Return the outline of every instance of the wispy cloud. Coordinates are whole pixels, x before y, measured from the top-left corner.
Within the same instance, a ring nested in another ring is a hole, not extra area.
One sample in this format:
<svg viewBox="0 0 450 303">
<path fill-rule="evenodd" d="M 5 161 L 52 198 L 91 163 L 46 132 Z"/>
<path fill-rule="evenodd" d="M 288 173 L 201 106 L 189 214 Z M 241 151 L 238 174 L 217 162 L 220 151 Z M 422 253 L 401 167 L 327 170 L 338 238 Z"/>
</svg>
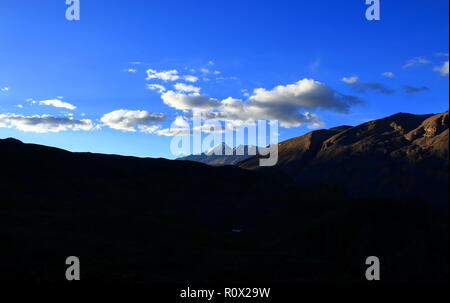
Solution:
<svg viewBox="0 0 450 303">
<path fill-rule="evenodd" d="M 382 73 L 382 76 L 389 78 L 394 78 L 395 76 L 396 75 L 392 72 L 386 72 Z"/>
<path fill-rule="evenodd" d="M 0 88 L 0 91 L 5 92 L 11 91 L 10 90 L 10 88 L 8 87 L 2 87 L 4 88 Z"/>
<path fill-rule="evenodd" d="M 430 59 L 429 61 L 425 56 L 419 56 L 421 57 L 416 57 L 407 61 L 403 66 L 403 68 L 407 68 L 412 67 L 418 65 L 422 65 L 431 63 Z"/>
<path fill-rule="evenodd" d="M 0 127 L 7 128 L 15 128 L 22 131 L 29 132 L 45 133 L 50 132 L 57 132 L 69 130 L 77 131 L 80 130 L 85 130 L 85 131 L 94 129 L 95 127 L 92 121 L 88 119 L 79 120 L 72 117 L 57 117 L 49 115 L 41 115 L 27 116 L 10 113 L 0 114 Z"/>
<path fill-rule="evenodd" d="M 348 84 L 353 84 L 358 82 L 359 81 L 359 77 L 355 76 L 351 76 L 353 77 L 344 77 L 340 80 Z"/>
<path fill-rule="evenodd" d="M 402 88 L 405 93 L 409 94 L 413 94 L 421 92 L 427 91 L 431 90 L 427 87 L 423 86 L 419 87 L 415 87 L 408 85 L 404 85 Z"/>
<path fill-rule="evenodd" d="M 166 91 L 166 89 L 163 85 L 155 84 L 147 84 L 147 89 L 155 91 L 158 91 L 158 93 L 162 93 Z"/>
<path fill-rule="evenodd" d="M 351 85 L 353 91 L 357 92 L 358 93 L 366 93 L 370 91 L 381 94 L 394 94 L 395 90 L 390 89 L 385 86 L 384 84 L 376 82 L 360 82 L 359 78 L 355 76 L 351 77 L 345 77 L 341 79 L 344 82 Z"/>
</svg>

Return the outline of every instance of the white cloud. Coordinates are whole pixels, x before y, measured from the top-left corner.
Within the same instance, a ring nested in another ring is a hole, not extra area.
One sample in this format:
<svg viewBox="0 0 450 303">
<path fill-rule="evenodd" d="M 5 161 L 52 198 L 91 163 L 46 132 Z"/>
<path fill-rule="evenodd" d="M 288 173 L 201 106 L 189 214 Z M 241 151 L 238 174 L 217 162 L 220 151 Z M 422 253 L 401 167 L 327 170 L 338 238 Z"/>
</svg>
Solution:
<svg viewBox="0 0 450 303">
<path fill-rule="evenodd" d="M 71 110 L 75 110 L 76 108 L 77 107 L 67 102 L 64 102 L 59 99 L 51 99 L 49 100 L 38 101 L 38 102 L 40 105 L 44 105 L 51 106 L 59 108 L 65 108 Z"/>
<path fill-rule="evenodd" d="M 137 129 L 143 132 L 153 133 L 160 128 L 157 124 L 158 123 L 165 121 L 165 115 L 160 113 L 152 113 L 147 111 L 139 110 L 124 110 L 122 109 L 113 111 L 102 116 L 103 117 L 99 120 L 109 127 L 113 129 L 135 132 Z"/>
<path fill-rule="evenodd" d="M 209 61 L 208 63 L 209 65 L 213 66 L 216 64 L 212 61 Z"/>
<path fill-rule="evenodd" d="M 192 129 L 188 127 L 189 125 L 185 126 L 181 126 L 177 127 L 173 124 L 170 128 L 165 129 L 161 129 L 155 132 L 159 135 L 166 136 L 191 135 L 195 132 L 212 133 L 223 133 L 226 129 L 221 125 L 213 123 L 207 124 L 209 123 L 206 123 L 200 126 L 197 126 Z"/>
<path fill-rule="evenodd" d="M 181 127 L 181 128 L 185 128 L 189 127 L 189 123 L 181 116 L 177 116 L 175 120 L 172 124 L 172 126 Z"/>
<path fill-rule="evenodd" d="M 211 71 L 205 68 L 201 68 L 201 70 L 200 71 L 204 74 L 209 74 L 210 72 Z"/>
<path fill-rule="evenodd" d="M 197 93 L 187 95 L 181 93 L 177 93 L 173 91 L 169 91 L 161 95 L 164 103 L 174 108 L 181 110 L 195 110 L 200 111 L 211 110 L 218 107 L 221 103 L 219 101 L 214 99 L 207 96 L 200 95 Z"/>
<path fill-rule="evenodd" d="M 429 61 L 425 56 L 422 56 L 418 57 L 408 60 L 404 66 L 403 67 L 403 68 L 407 68 L 412 67 L 416 65 L 421 65 L 430 63 L 432 61 Z"/>
<path fill-rule="evenodd" d="M 191 92 L 198 93 L 200 92 L 200 88 L 192 85 L 188 85 L 183 83 L 178 83 L 174 85 L 174 86 L 177 91 L 186 92 Z"/>
<path fill-rule="evenodd" d="M 147 89 L 155 91 L 159 91 L 157 92 L 160 93 L 160 94 L 166 91 L 166 88 L 164 86 L 157 84 L 147 84 Z"/>
<path fill-rule="evenodd" d="M 198 77 L 191 75 L 187 75 L 183 76 L 184 80 L 190 82 L 194 83 L 198 81 Z"/>
<path fill-rule="evenodd" d="M 173 128 L 161 129 L 157 131 L 157 134 L 163 136 L 170 136 L 189 135 L 191 134 L 191 132 L 189 128 L 183 128 L 179 127 L 181 128 Z"/>
<path fill-rule="evenodd" d="M 8 87 L 2 87 L 4 88 L 0 88 L 1 91 L 3 92 L 7 92 L 11 89 Z"/>
<path fill-rule="evenodd" d="M 352 77 L 345 77 L 340 80 L 348 84 L 353 84 L 359 81 L 359 77 L 354 76 Z"/>
<path fill-rule="evenodd" d="M 128 69 L 123 70 L 126 72 L 132 73 L 136 73 L 138 71 L 136 69 L 130 68 Z"/>
<path fill-rule="evenodd" d="M 207 119 L 212 119 L 232 122 L 239 124 L 261 119 L 278 120 L 283 127 L 288 127 L 299 126 L 303 124 L 317 125 L 321 125 L 320 118 L 309 111 L 315 109 L 329 110 L 344 113 L 348 112 L 351 105 L 362 102 L 356 97 L 340 94 L 324 84 L 311 79 L 304 79 L 295 83 L 284 86 L 277 86 L 271 90 L 267 90 L 263 88 L 255 89 L 252 95 L 245 102 L 241 100 L 230 97 L 220 101 L 205 95 L 201 95 L 197 93 L 189 94 L 178 93 L 171 91 L 166 92 L 161 96 L 165 104 L 180 110 L 190 110 L 203 113 Z"/>
<path fill-rule="evenodd" d="M 248 97 L 251 95 L 249 94 L 247 89 L 241 89 L 241 92 L 243 96 Z"/>
<path fill-rule="evenodd" d="M 383 76 L 389 78 L 394 78 L 395 76 L 396 75 L 392 72 L 386 72 L 382 73 Z"/>
<path fill-rule="evenodd" d="M 438 72 L 442 75 L 440 76 L 448 76 L 449 74 L 449 61 L 445 61 L 441 66 L 436 66 L 434 69 L 434 71 Z"/>
<path fill-rule="evenodd" d="M 23 108 L 23 106 L 24 105 L 20 104 L 16 106 L 19 108 Z"/>
<path fill-rule="evenodd" d="M 166 81 L 175 81 L 179 79 L 180 77 L 178 71 L 176 70 L 161 71 L 159 72 L 155 70 L 151 69 L 149 69 L 146 71 L 147 75 L 147 80 L 156 79 L 158 79 Z"/>
<path fill-rule="evenodd" d="M 85 130 L 85 131 L 94 129 L 94 125 L 90 119 L 84 119 L 80 120 L 70 117 L 56 117 L 48 115 L 42 115 L 26 116 L 9 113 L 4 114 L 0 114 L 0 127 L 15 128 L 22 131 L 29 132 L 45 133 L 48 132 L 57 132 L 69 130 L 77 131 L 80 130 Z"/>
<path fill-rule="evenodd" d="M 237 80 L 238 78 L 234 76 L 231 76 L 227 77 L 216 77 L 216 80 L 220 81 L 225 80 Z"/>
</svg>

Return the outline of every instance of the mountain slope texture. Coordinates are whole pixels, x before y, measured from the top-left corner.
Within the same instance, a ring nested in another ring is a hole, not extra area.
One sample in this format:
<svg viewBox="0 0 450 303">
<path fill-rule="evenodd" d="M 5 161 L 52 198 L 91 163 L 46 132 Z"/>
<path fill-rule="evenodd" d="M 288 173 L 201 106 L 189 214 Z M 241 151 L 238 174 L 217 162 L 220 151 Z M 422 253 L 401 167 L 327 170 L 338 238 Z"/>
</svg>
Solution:
<svg viewBox="0 0 450 303">
<path fill-rule="evenodd" d="M 448 112 L 439 114 L 419 115 L 400 113 L 381 119 L 372 121 L 353 127 L 345 126 L 324 130 L 319 130 L 279 143 L 279 160 L 276 166 L 268 168 L 259 167 L 259 156 L 250 158 L 238 164 L 239 167 L 252 170 L 280 170 L 286 172 L 302 185 L 319 184 L 334 184 L 345 190 L 349 194 L 356 197 L 381 197 L 396 198 L 408 196 L 444 203 L 448 201 L 449 159 L 448 145 L 449 141 Z"/>
</svg>

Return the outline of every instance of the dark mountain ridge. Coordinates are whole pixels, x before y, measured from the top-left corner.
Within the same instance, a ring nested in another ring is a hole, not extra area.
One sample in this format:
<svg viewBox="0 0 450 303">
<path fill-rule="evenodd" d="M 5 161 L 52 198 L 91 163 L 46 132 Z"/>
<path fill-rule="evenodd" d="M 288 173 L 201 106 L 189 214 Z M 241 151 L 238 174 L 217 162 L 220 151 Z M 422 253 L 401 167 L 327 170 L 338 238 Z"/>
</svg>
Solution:
<svg viewBox="0 0 450 303">
<path fill-rule="evenodd" d="M 368 256 L 377 255 L 383 263 L 383 282 L 448 282 L 448 213 L 419 197 L 389 199 L 352 197 L 334 183 L 324 183 L 339 173 L 346 182 L 358 185 L 358 180 L 349 179 L 352 175 L 368 177 L 352 165 L 349 174 L 343 169 L 353 157 L 358 165 L 369 170 L 393 164 L 379 156 L 388 154 L 393 159 L 411 157 L 412 163 L 403 177 L 415 180 L 419 171 L 433 182 L 423 182 L 421 191 L 432 191 L 441 186 L 448 190 L 448 176 L 441 170 L 447 153 L 444 146 L 448 137 L 448 123 L 444 114 L 433 117 L 407 117 L 406 121 L 394 119 L 370 123 L 354 128 L 347 127 L 318 131 L 281 143 L 281 168 L 265 171 L 244 169 L 234 166 L 214 167 L 190 161 L 142 158 L 86 153 L 72 153 L 59 149 L 33 144 L 26 144 L 14 139 L 0 140 L 0 211 L 2 248 L 0 262 L 1 280 L 5 282 L 65 282 L 65 259 L 69 256 L 79 256 L 82 266 L 82 282 L 201 283 L 331 283 L 364 283 L 365 260 Z M 307 186 L 303 174 L 305 162 L 316 164 L 306 168 L 314 178 L 313 168 L 321 168 L 319 182 Z M 396 171 L 405 172 L 403 166 L 382 167 L 394 176 Z M 377 195 L 376 179 L 370 180 L 373 195 Z M 413 159 L 423 159 L 422 167 Z M 365 149 L 374 151 L 369 158 Z M 376 132 L 373 128 L 383 128 L 382 132 Z"/>
</svg>

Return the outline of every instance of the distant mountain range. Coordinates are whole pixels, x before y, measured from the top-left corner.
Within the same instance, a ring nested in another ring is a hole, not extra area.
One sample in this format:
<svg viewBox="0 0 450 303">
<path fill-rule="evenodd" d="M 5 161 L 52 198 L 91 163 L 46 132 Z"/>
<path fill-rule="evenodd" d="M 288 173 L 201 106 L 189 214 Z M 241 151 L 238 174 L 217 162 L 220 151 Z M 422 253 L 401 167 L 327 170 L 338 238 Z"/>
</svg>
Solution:
<svg viewBox="0 0 450 303">
<path fill-rule="evenodd" d="M 220 143 L 207 151 L 201 154 L 197 155 L 192 155 L 184 157 L 179 158 L 176 160 L 182 160 L 193 161 L 215 166 L 235 165 L 257 154 L 258 149 L 256 146 L 240 145 L 234 148 L 229 147 L 226 143 Z"/>
</svg>

